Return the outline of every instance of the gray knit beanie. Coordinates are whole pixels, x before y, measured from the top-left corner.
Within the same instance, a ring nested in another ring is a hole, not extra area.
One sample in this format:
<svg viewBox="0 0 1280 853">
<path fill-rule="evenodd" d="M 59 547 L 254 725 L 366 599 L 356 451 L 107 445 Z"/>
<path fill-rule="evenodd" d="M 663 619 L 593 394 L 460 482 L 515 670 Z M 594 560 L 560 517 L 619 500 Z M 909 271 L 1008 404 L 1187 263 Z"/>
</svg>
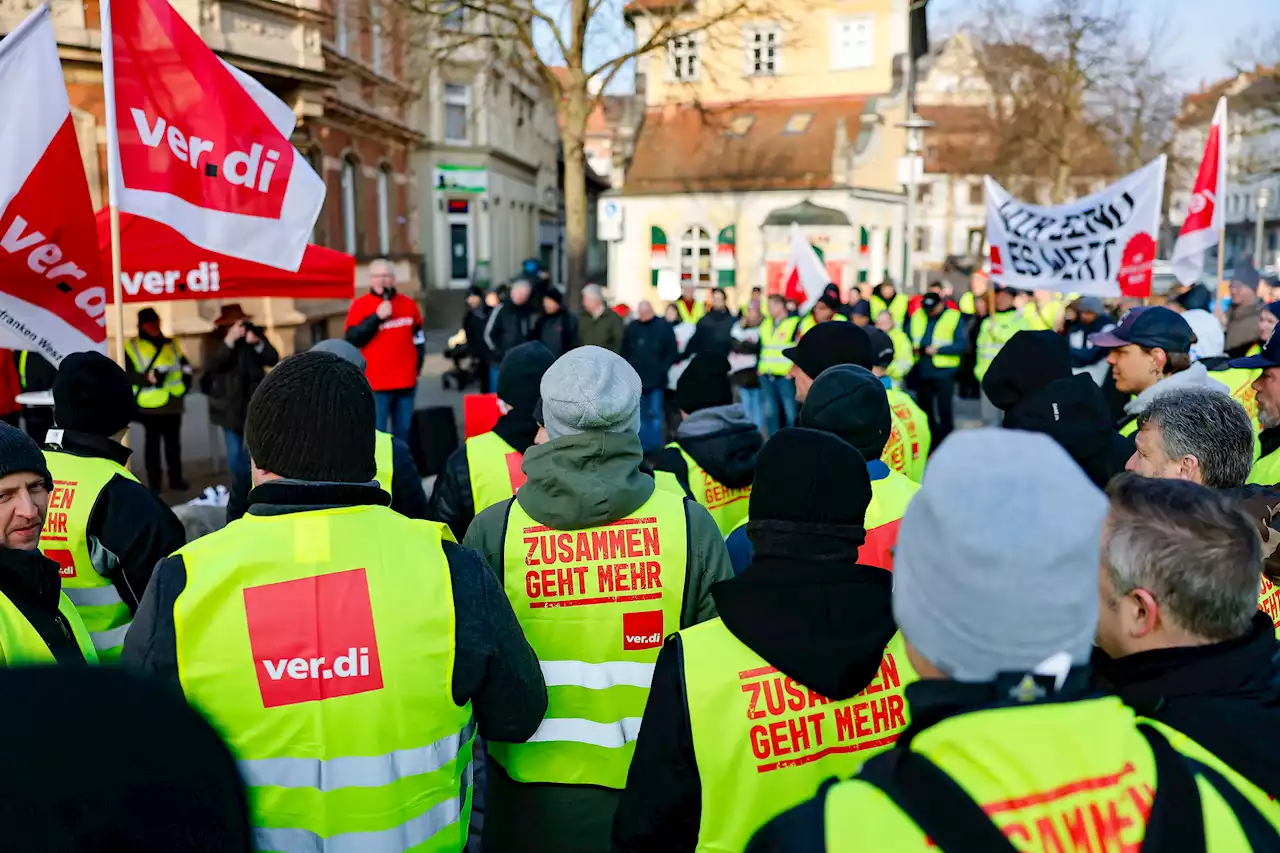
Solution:
<svg viewBox="0 0 1280 853">
<path fill-rule="evenodd" d="M 584 346 L 572 350 L 557 360 L 541 378 L 540 388 L 544 426 L 550 439 L 589 432 L 622 433 L 638 433 L 640 420 L 639 407 L 641 392 L 641 380 L 631 365 L 614 352 L 595 346 Z"/>
<path fill-rule="evenodd" d="M 958 682 L 989 682 L 1000 673 L 1027 673 L 1061 652 L 1069 655 L 1073 666 L 1089 662 L 1098 618 L 1098 575 L 1101 527 L 1108 508 L 1107 500 L 1056 442 L 1041 434 L 1012 430 L 981 429 L 951 435 L 931 460 L 920 489 L 908 507 L 900 527 L 894 567 L 893 612 L 905 638 L 926 659 Z"/>
</svg>

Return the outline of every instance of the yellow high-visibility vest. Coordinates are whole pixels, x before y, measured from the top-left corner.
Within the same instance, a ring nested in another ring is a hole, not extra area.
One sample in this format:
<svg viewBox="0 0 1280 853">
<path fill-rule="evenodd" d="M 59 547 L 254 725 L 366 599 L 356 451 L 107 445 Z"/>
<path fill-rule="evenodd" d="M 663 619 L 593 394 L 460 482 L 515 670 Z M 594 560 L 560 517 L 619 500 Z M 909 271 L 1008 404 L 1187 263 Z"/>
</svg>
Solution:
<svg viewBox="0 0 1280 853">
<path fill-rule="evenodd" d="M 182 355 L 180 346 L 176 338 L 167 341 L 157 356 L 156 345 L 139 337 L 128 342 L 126 351 L 135 371 L 144 375 L 150 370 L 156 372 L 162 379 L 160 386 L 143 388 L 134 385 L 137 405 L 140 409 L 162 408 L 172 398 L 181 398 L 185 393 L 185 384 L 181 364 Z"/>
</svg>

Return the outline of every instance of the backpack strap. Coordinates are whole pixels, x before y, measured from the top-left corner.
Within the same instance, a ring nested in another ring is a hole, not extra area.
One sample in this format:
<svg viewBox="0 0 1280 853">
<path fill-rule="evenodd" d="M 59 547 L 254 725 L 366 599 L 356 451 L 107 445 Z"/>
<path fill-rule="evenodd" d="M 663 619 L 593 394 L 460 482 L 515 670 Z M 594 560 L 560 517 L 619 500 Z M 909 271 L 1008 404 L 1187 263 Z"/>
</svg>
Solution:
<svg viewBox="0 0 1280 853">
<path fill-rule="evenodd" d="M 863 767 L 857 778 L 881 790 L 923 830 L 942 852 L 949 853 L 1017 853 L 1016 849 L 974 800 L 947 774 L 926 757 L 907 748 L 895 748 L 871 759 Z"/>
<path fill-rule="evenodd" d="M 1206 853 L 1206 844 L 1203 808 L 1195 779 L 1183 756 L 1173 747 L 1159 730 L 1149 725 L 1139 724 L 1138 728 L 1150 746 L 1155 761 L 1156 777 L 1156 792 L 1142 846 L 1155 850 L 1177 851 L 1181 853 Z"/>
<path fill-rule="evenodd" d="M 1184 760 L 1196 774 L 1210 783 L 1232 811 L 1254 853 L 1277 853 L 1280 849 L 1280 835 L 1272 823 L 1229 781 L 1216 769 L 1193 758 L 1183 756 Z"/>
</svg>

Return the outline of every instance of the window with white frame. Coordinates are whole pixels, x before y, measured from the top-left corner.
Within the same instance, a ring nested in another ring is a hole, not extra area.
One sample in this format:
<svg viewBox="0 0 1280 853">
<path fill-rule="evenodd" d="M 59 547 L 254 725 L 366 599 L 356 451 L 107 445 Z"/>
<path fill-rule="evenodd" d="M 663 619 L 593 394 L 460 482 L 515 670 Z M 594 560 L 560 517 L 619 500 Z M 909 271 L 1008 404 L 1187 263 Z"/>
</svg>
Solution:
<svg viewBox="0 0 1280 853">
<path fill-rule="evenodd" d="M 390 254 L 391 248 L 390 178 L 389 168 L 382 167 L 377 174 L 377 196 L 379 231 L 379 253 L 384 256 Z"/>
<path fill-rule="evenodd" d="M 745 51 L 745 73 L 749 76 L 772 76 L 781 73 L 781 48 L 782 36 L 781 29 L 776 26 L 752 26 L 744 29 Z"/>
<path fill-rule="evenodd" d="M 382 26 L 380 14 L 379 0 L 370 0 L 369 7 L 371 41 L 370 46 L 371 55 L 370 64 L 373 71 L 380 74 L 382 70 L 383 49 L 382 42 Z"/>
<path fill-rule="evenodd" d="M 358 218 L 359 214 L 358 193 L 358 182 L 359 164 L 349 156 L 343 159 L 341 174 L 341 191 L 344 240 L 344 250 L 349 254 L 358 254 Z"/>
<path fill-rule="evenodd" d="M 462 84 L 446 83 L 444 89 L 444 113 L 445 123 L 444 134 L 446 142 L 459 143 L 468 143 L 470 139 L 469 125 L 471 92 L 470 86 Z"/>
<path fill-rule="evenodd" d="M 681 235 L 680 250 L 680 277 L 682 286 L 690 284 L 696 287 L 710 287 L 712 283 L 712 256 L 714 248 L 708 231 L 695 225 L 687 230 Z"/>
<path fill-rule="evenodd" d="M 335 0 L 334 5 L 335 29 L 335 45 L 338 52 L 342 55 L 347 55 L 349 47 L 349 36 L 347 16 L 346 0 Z"/>
<path fill-rule="evenodd" d="M 695 81 L 699 79 L 700 69 L 699 42 L 696 35 L 687 35 L 671 38 L 667 44 L 667 70 L 669 79 L 677 81 Z"/>
<path fill-rule="evenodd" d="M 873 67 L 875 58 L 874 43 L 874 19 L 870 17 L 840 18 L 833 22 L 831 49 L 831 70 L 847 70 Z"/>
<path fill-rule="evenodd" d="M 985 206 L 984 184 L 979 181 L 974 181 L 969 183 L 968 192 L 968 200 L 970 206 Z"/>
</svg>

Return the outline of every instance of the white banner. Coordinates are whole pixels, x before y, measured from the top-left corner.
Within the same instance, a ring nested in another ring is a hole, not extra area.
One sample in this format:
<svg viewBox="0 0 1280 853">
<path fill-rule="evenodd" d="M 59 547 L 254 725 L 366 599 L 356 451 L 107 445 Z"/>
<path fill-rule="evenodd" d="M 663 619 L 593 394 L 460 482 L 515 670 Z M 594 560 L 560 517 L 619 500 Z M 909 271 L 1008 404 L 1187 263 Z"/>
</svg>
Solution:
<svg viewBox="0 0 1280 853">
<path fill-rule="evenodd" d="M 1068 204 L 1050 207 L 1027 204 L 1014 198 L 989 175 L 985 180 L 987 211 L 987 238 L 991 248 L 991 277 L 1004 286 L 1027 290 L 1038 289 L 1112 297 L 1123 295 L 1139 297 L 1149 296 L 1161 210 L 1166 162 L 1164 155 L 1100 192 Z"/>
</svg>

